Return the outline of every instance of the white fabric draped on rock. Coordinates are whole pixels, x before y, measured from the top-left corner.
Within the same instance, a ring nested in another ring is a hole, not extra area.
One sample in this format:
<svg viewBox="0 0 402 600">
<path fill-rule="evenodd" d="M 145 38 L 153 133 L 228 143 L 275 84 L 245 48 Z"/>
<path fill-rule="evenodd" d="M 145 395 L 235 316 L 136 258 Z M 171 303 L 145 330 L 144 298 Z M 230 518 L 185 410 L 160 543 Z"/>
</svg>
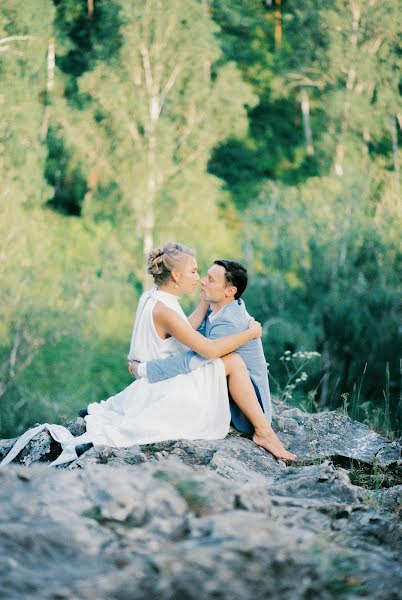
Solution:
<svg viewBox="0 0 402 600">
<path fill-rule="evenodd" d="M 230 425 L 230 412 L 225 371 L 222 360 L 218 359 L 209 362 L 195 371 L 153 384 L 146 377 L 135 381 L 118 394 L 102 402 L 90 404 L 85 418 L 87 432 L 75 438 L 68 429 L 59 425 L 43 424 L 29 430 L 23 434 L 0 464 L 2 466 L 11 462 L 24 447 L 40 432 L 47 429 L 52 437 L 62 445 L 62 453 L 50 466 L 56 466 L 76 459 L 75 445 L 91 442 L 95 445 L 103 445 L 115 447 L 126 447 L 137 444 L 144 444 L 176 439 L 222 439 L 227 435 Z M 188 349 L 173 338 L 161 339 L 155 329 L 152 312 L 157 301 L 162 302 L 187 320 L 176 296 L 153 288 L 142 295 L 138 307 L 132 336 L 129 357 L 142 362 L 171 356 Z"/>
<path fill-rule="evenodd" d="M 28 430 L 21 436 L 17 440 L 13 447 L 0 463 L 0 466 L 4 466 L 12 461 L 25 447 L 33 438 L 44 430 L 48 430 L 53 439 L 61 444 L 62 448 L 62 452 L 57 459 L 50 464 L 50 466 L 55 466 L 76 460 L 77 456 L 75 446 L 82 443 L 87 443 L 89 440 L 88 434 L 85 433 L 78 437 L 74 437 L 68 429 L 60 425 L 44 423 Z"/>
</svg>

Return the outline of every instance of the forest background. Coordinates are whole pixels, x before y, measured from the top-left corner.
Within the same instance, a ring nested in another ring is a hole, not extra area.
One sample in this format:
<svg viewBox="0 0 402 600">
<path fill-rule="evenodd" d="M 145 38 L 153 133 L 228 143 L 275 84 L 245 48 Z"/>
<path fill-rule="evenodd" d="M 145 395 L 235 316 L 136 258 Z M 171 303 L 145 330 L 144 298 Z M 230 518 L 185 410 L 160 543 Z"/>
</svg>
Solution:
<svg viewBox="0 0 402 600">
<path fill-rule="evenodd" d="M 134 0 L 3 0 L 0 11 L 0 437 L 12 437 L 36 421 L 58 422 L 81 407 L 117 392 L 131 381 L 125 362 L 136 305 L 144 283 L 144 255 L 152 246 L 173 238 L 196 248 L 201 272 L 217 257 L 235 258 L 247 264 L 251 280 L 245 298 L 249 311 L 262 322 L 273 393 L 310 411 L 341 407 L 354 417 L 397 436 L 401 435 L 401 234 L 402 228 L 400 147 L 402 126 L 401 98 L 401 0 Z"/>
</svg>

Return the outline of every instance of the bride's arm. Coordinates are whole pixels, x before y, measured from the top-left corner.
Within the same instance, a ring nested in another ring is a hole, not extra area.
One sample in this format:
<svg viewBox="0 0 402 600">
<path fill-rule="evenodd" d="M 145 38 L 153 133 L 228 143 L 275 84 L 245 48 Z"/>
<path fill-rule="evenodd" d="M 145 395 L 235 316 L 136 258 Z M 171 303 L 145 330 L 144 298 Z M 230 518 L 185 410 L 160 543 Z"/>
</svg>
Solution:
<svg viewBox="0 0 402 600">
<path fill-rule="evenodd" d="M 206 358 L 211 359 L 218 358 L 235 350 L 252 339 L 261 337 L 262 333 L 261 325 L 253 319 L 251 319 L 247 330 L 214 340 L 208 339 L 196 331 L 180 316 L 174 311 L 164 306 L 163 308 L 155 308 L 153 314 L 155 326 L 162 329 L 188 347 L 194 350 Z"/>
<path fill-rule="evenodd" d="M 201 300 L 193 312 L 189 315 L 188 320 L 193 329 L 198 330 L 201 325 L 205 319 L 209 306 L 209 302 Z"/>
</svg>

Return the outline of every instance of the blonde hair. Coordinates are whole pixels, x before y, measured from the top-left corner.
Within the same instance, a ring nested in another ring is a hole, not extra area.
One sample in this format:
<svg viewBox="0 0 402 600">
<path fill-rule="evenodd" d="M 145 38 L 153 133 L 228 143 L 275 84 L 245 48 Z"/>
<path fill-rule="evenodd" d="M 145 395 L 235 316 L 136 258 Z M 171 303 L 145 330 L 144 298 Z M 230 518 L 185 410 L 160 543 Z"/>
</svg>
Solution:
<svg viewBox="0 0 402 600">
<path fill-rule="evenodd" d="M 194 250 L 182 244 L 174 242 L 167 242 L 164 246 L 154 249 L 149 253 L 147 263 L 147 272 L 152 275 L 155 283 L 157 285 L 164 283 L 169 279 L 172 270 L 188 255 L 195 256 Z"/>
</svg>

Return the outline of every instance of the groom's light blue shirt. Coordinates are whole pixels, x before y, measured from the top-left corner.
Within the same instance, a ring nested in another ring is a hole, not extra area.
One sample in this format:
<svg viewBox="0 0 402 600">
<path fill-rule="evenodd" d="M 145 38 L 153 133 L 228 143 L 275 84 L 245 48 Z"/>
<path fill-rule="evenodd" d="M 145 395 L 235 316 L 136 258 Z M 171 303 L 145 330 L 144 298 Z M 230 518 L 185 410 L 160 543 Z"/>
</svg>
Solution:
<svg viewBox="0 0 402 600">
<path fill-rule="evenodd" d="M 262 346 L 261 339 L 253 339 L 236 350 L 244 360 L 261 406 L 269 423 L 272 419 L 272 408 L 268 378 L 267 365 Z M 216 339 L 243 331 L 248 328 L 250 316 L 247 312 L 243 300 L 239 299 L 231 302 L 216 313 L 209 312 L 199 331 L 206 337 L 210 339 Z M 209 360 L 191 350 L 169 358 L 146 362 L 146 371 L 148 379 L 151 383 L 170 378 L 178 375 L 187 373 L 205 364 Z M 244 433 L 253 433 L 253 427 L 247 418 L 232 400 L 230 400 L 232 421 L 236 429 Z"/>
</svg>

